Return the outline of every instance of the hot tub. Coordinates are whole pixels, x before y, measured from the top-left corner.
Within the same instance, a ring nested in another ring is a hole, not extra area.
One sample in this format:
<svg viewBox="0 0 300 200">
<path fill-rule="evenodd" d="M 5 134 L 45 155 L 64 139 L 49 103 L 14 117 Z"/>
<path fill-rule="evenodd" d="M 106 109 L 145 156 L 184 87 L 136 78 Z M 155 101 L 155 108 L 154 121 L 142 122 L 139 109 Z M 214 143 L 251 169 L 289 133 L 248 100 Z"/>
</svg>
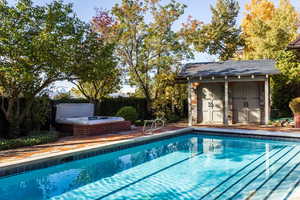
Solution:
<svg viewBox="0 0 300 200">
<path fill-rule="evenodd" d="M 93 116 L 94 110 L 93 104 L 77 104 L 71 103 L 73 104 L 61 104 L 57 105 L 56 120 L 56 129 L 62 132 L 66 132 L 75 135 L 90 135 L 105 134 L 117 132 L 122 131 L 126 131 L 131 129 L 131 124 L 129 121 L 125 121 L 122 117 L 95 116 Z"/>
</svg>

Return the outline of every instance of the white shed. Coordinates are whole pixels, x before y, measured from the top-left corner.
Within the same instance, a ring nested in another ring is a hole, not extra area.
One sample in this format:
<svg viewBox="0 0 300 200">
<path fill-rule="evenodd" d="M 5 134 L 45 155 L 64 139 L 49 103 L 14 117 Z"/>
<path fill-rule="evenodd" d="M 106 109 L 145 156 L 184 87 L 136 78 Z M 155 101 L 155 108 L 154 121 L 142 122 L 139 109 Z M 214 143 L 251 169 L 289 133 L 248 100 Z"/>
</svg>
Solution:
<svg viewBox="0 0 300 200">
<path fill-rule="evenodd" d="M 218 62 L 196 63 L 190 63 L 184 66 L 179 76 L 179 80 L 186 80 L 188 84 L 189 100 L 189 125 L 200 124 L 268 124 L 270 113 L 270 88 L 269 84 L 270 76 L 280 73 L 275 67 L 275 61 L 271 60 L 245 60 L 243 61 L 230 61 Z"/>
</svg>

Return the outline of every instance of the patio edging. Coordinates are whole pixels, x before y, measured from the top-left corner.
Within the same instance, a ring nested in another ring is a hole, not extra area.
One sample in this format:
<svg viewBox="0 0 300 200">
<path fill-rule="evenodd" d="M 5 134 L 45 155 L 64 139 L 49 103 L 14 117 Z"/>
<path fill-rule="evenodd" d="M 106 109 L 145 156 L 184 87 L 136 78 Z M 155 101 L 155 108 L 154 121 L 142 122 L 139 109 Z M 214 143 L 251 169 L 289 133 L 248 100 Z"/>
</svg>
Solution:
<svg viewBox="0 0 300 200">
<path fill-rule="evenodd" d="M 300 131 L 299 133 L 291 132 L 271 131 L 261 130 L 254 130 L 240 129 L 220 128 L 204 128 L 193 127 L 193 130 L 199 132 L 221 133 L 224 133 L 233 136 L 257 136 L 263 138 L 268 138 L 287 139 L 295 139 L 300 140 Z"/>
<path fill-rule="evenodd" d="M 264 138 L 291 139 L 295 139 L 300 141 L 300 134 L 298 133 L 272 131 L 254 130 L 238 129 L 216 128 L 206 128 L 188 127 L 177 130 L 167 131 L 160 133 L 150 135 L 146 135 L 134 138 L 102 144 L 91 146 L 93 147 L 87 147 L 55 153 L 52 155 L 45 155 L 39 156 L 32 158 L 27 158 L 7 163 L 0 164 L 0 177 L 23 172 L 35 169 L 43 168 L 62 163 L 74 160 L 76 160 L 92 156 L 107 152 L 111 152 L 111 149 L 117 150 L 129 147 L 135 144 L 139 145 L 145 142 L 150 142 L 158 139 L 194 131 L 200 132 L 225 134 L 227 135 L 234 136 L 255 137 Z"/>
<path fill-rule="evenodd" d="M 183 128 L 178 130 L 168 131 L 156 134 L 151 134 L 125 140 L 106 143 L 105 144 L 95 145 L 91 147 L 85 147 L 73 150 L 64 151 L 64 152 L 53 153 L 53 155 L 45 155 L 39 156 L 32 158 L 27 158 L 20 160 L 7 163 L 0 163 L 0 178 L 9 175 L 23 172 L 41 168 L 47 167 L 69 161 L 76 160 L 88 157 L 95 155 L 102 154 L 96 152 L 100 151 L 104 153 L 109 151 L 105 151 L 111 149 L 116 149 L 123 147 L 134 144 L 140 145 L 144 142 L 150 142 L 154 140 L 170 136 L 174 136 L 180 134 L 188 132 L 193 131 L 193 128 L 189 127 L 187 128 Z M 88 154 L 91 153 L 91 156 L 80 156 L 82 154 Z M 69 158 L 76 156 L 80 157 L 73 159 Z"/>
</svg>

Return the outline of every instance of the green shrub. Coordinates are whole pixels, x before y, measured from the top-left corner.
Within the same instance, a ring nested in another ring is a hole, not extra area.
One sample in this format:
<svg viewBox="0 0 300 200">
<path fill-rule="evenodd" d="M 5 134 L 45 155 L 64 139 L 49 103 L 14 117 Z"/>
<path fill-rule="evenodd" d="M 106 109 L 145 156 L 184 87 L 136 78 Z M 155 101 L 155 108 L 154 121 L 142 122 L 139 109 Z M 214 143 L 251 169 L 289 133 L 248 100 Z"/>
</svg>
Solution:
<svg viewBox="0 0 300 200">
<path fill-rule="evenodd" d="M 135 126 L 144 126 L 144 120 L 136 120 L 134 123 Z"/>
<path fill-rule="evenodd" d="M 300 114 L 300 97 L 299 97 L 292 99 L 289 104 L 290 109 L 292 110 L 293 114 Z"/>
<path fill-rule="evenodd" d="M 132 123 L 136 121 L 138 117 L 138 114 L 135 108 L 130 106 L 124 106 L 126 107 L 122 107 L 117 113 L 116 116 L 122 117 L 126 120 L 131 121 Z"/>
<path fill-rule="evenodd" d="M 36 133 L 38 132 L 33 132 L 28 136 L 18 138 L 14 139 L 6 139 L 0 140 L 0 150 L 12 149 L 15 148 L 27 146 L 31 146 L 35 145 L 48 143 L 57 141 L 59 137 L 59 134 L 56 132 L 51 132 L 43 131 L 43 132 Z"/>
<path fill-rule="evenodd" d="M 179 116 L 176 114 L 169 114 L 167 117 L 168 122 L 173 123 L 177 122 L 181 119 L 180 116 Z"/>
</svg>

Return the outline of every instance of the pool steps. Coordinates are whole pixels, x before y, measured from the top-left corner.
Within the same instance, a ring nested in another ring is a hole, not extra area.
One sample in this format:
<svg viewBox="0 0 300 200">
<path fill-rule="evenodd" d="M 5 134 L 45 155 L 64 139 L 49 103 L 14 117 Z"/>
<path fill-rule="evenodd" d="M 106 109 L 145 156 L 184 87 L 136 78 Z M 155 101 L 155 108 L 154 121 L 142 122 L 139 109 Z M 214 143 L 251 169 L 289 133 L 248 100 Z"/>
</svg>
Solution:
<svg viewBox="0 0 300 200">
<path fill-rule="evenodd" d="M 217 193 L 216 188 L 213 192 L 213 195 L 206 195 L 205 198 L 199 198 L 202 199 L 239 199 L 239 196 L 236 195 L 242 191 L 241 189 L 245 188 L 251 184 L 253 180 L 258 178 L 262 176 L 266 170 L 264 164 L 265 164 L 264 157 L 266 156 L 264 153 L 244 167 L 237 173 L 245 172 L 239 176 L 233 176 L 231 180 L 231 184 L 228 182 L 224 182 L 225 188 L 222 187 L 223 191 Z M 300 149 L 298 148 L 295 149 L 294 147 L 290 148 L 286 147 L 278 150 L 277 149 L 272 151 L 269 156 L 270 162 L 270 167 L 274 166 L 274 165 L 280 161 L 284 163 L 271 171 L 275 171 L 269 175 L 270 178 L 265 179 L 264 184 L 271 180 L 273 180 L 272 175 L 282 170 L 289 162 L 295 156 L 299 156 Z M 184 158 L 177 162 L 160 169 L 157 168 L 157 170 L 144 177 L 142 177 L 136 180 L 128 180 L 124 186 L 116 188 L 112 191 L 95 199 L 103 199 L 109 196 L 137 183 L 142 180 L 149 178 L 155 174 L 162 172 L 164 170 L 186 161 L 190 158 Z M 70 193 L 84 193 L 84 191 L 89 191 L 92 186 L 84 187 L 77 189 Z M 257 190 L 255 194 L 249 197 L 249 199 L 261 199 L 264 197 L 260 196 L 256 197 L 257 192 L 264 186 L 259 185 L 254 191 Z M 267 199 L 273 199 L 275 193 L 273 192 L 268 198 L 268 193 L 266 193 Z M 282 196 L 287 196 L 288 191 L 282 192 L 286 194 L 279 194 Z M 71 198 L 70 194 L 64 197 Z M 235 197 L 231 195 L 235 192 Z M 242 185 L 240 180 L 244 181 Z M 279 186 L 272 184 L 273 185 L 278 188 Z M 289 177 L 289 175 L 286 177 L 281 177 L 284 178 Z M 281 178 L 279 181 L 283 182 Z M 59 198 L 52 198 L 55 199 L 61 199 Z M 247 171 L 246 168 L 250 168 Z M 250 176 L 254 174 L 254 177 Z M 95 184 L 99 186 L 99 183 Z M 97 189 L 97 186 L 93 187 Z M 236 186 L 233 189 L 232 186 Z M 228 194 L 226 193 L 231 192 Z"/>
<path fill-rule="evenodd" d="M 270 199 L 268 200 L 276 199 L 275 196 L 285 197 L 285 199 L 289 199 L 289 195 L 293 192 L 288 193 L 287 190 L 278 190 L 287 180 L 291 175 L 294 170 L 300 166 L 299 162 L 295 165 L 291 165 L 290 162 L 293 160 L 300 160 L 300 148 L 295 148 L 295 147 L 288 150 L 280 151 L 276 152 L 270 156 L 270 163 L 269 167 L 272 171 L 266 179 L 262 177 L 266 172 L 263 165 L 264 161 L 260 163 L 253 169 L 245 174 L 232 184 L 228 182 L 223 182 L 219 192 L 217 192 L 216 189 L 203 196 L 206 198 L 198 198 L 202 200 L 205 199 L 241 199 L 241 198 L 249 200 L 256 199 L 263 200 Z M 284 176 L 280 179 L 274 179 L 274 175 L 286 168 L 286 167 L 291 168 L 287 173 L 282 173 L 281 176 Z M 258 185 L 253 185 L 254 181 L 259 178 L 263 179 L 261 180 L 262 184 Z M 274 183 L 270 185 L 270 188 L 265 188 L 265 190 L 261 190 L 270 181 Z M 274 165 L 279 162 L 279 161 L 284 163 L 278 166 Z M 295 185 L 294 181 L 288 187 Z M 234 176 L 234 178 L 238 178 L 240 176 Z M 298 176 L 296 181 L 300 180 Z M 244 191 L 247 187 L 248 191 Z M 264 191 L 263 195 L 260 191 Z M 266 194 L 265 191 L 270 191 Z M 248 189 L 250 185 L 251 189 Z M 296 157 L 299 159 L 294 159 Z M 280 191 L 280 194 L 277 192 Z M 298 167 L 292 167 L 296 166 Z"/>
</svg>

